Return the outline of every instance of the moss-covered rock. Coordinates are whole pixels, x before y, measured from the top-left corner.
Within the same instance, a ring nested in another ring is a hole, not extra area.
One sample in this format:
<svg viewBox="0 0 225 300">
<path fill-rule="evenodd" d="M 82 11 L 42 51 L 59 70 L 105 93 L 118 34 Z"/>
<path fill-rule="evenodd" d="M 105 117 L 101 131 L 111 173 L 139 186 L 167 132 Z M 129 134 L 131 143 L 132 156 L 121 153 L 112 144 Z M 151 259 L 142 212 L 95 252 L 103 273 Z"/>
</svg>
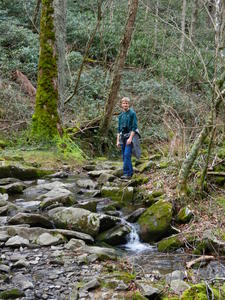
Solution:
<svg viewBox="0 0 225 300">
<path fill-rule="evenodd" d="M 6 141 L 4 141 L 0 139 L 0 149 L 4 149 L 7 145 Z"/>
<path fill-rule="evenodd" d="M 53 170 L 47 170 L 29 167 L 12 165 L 8 165 L 6 166 L 0 166 L 0 178 L 12 177 L 15 178 L 22 180 L 29 180 L 41 178 L 54 172 Z"/>
<path fill-rule="evenodd" d="M 101 190 L 101 193 L 102 197 L 107 197 L 115 201 L 120 203 L 121 205 L 125 205 L 131 203 L 133 199 L 133 187 L 125 187 L 123 188 L 117 187 L 103 186 Z"/>
<path fill-rule="evenodd" d="M 143 171 L 148 171 L 154 167 L 156 166 L 155 162 L 151 161 L 147 161 L 143 163 L 138 166 L 138 171 L 141 173 L 145 172 Z"/>
<path fill-rule="evenodd" d="M 161 252 L 167 252 L 175 250 L 183 246 L 184 243 L 180 236 L 181 235 L 173 235 L 173 236 L 166 238 L 165 238 L 158 242 L 158 251 Z"/>
<path fill-rule="evenodd" d="M 204 300 L 213 299 L 218 300 L 223 298 L 219 297 L 219 291 L 212 287 L 211 286 L 209 290 L 208 288 L 205 284 L 201 283 L 195 285 L 183 292 L 182 296 L 181 297 L 182 300 Z M 209 298 L 208 294 L 211 295 Z M 212 298 L 212 294 L 213 292 L 213 296 Z"/>
<path fill-rule="evenodd" d="M 132 178 L 131 183 L 128 185 L 135 187 L 142 185 L 148 182 L 149 180 L 149 178 L 148 177 L 143 175 L 139 175 L 135 174 Z"/>
<path fill-rule="evenodd" d="M 126 225 L 118 225 L 114 227 L 104 232 L 103 232 L 96 237 L 97 241 L 104 242 L 110 245 L 114 246 L 124 244 L 127 242 L 127 235 L 130 233 L 131 229 Z"/>
<path fill-rule="evenodd" d="M 16 288 L 10 290 L 6 290 L 2 292 L 0 292 L 0 299 L 16 299 L 24 296 L 24 292 Z"/>
<path fill-rule="evenodd" d="M 140 226 L 140 234 L 142 239 L 147 242 L 156 241 L 158 241 L 169 232 L 170 224 L 172 217 L 172 204 L 165 200 L 160 200 L 147 209 L 145 213 L 141 215 L 142 216 L 138 219 L 138 223 Z"/>
<path fill-rule="evenodd" d="M 188 223 L 190 221 L 194 214 L 193 213 L 188 206 L 181 208 L 177 215 L 176 220 L 179 223 Z"/>
</svg>

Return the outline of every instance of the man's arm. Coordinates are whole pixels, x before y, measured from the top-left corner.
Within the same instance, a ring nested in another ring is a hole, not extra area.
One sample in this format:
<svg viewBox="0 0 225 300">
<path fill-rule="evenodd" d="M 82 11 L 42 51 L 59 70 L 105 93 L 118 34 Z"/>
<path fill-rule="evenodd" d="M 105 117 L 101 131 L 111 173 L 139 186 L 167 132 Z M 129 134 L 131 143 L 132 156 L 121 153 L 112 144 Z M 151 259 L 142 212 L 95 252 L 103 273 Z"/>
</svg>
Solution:
<svg viewBox="0 0 225 300">
<path fill-rule="evenodd" d="M 117 136 L 117 140 L 116 145 L 119 149 L 120 143 L 120 134 L 118 132 Z"/>
<path fill-rule="evenodd" d="M 131 144 L 133 138 L 135 134 L 135 132 L 133 131 L 131 131 L 130 136 L 126 143 L 127 145 Z"/>
</svg>

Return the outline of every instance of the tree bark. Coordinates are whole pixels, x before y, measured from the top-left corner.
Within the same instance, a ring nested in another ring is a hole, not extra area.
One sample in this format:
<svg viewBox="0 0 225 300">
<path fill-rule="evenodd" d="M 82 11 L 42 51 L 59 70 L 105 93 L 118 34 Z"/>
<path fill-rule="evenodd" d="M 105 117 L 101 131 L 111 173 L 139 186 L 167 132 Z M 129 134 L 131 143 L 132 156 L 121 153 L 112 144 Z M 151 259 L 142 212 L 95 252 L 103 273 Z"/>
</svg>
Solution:
<svg viewBox="0 0 225 300">
<path fill-rule="evenodd" d="M 58 78 L 58 88 L 59 98 L 58 107 L 61 120 L 63 119 L 63 115 L 64 99 L 66 80 L 65 82 L 65 68 L 66 62 L 65 58 L 66 40 L 66 12 L 67 0 L 55 0 L 53 1 L 54 9 L 54 24 L 56 41 L 57 55 Z"/>
<path fill-rule="evenodd" d="M 196 26 L 197 19 L 198 15 L 199 1 L 200 0 L 193 0 L 192 5 L 192 10 L 191 23 L 189 33 L 189 37 L 192 41 L 193 39 Z"/>
<path fill-rule="evenodd" d="M 182 33 L 181 35 L 180 50 L 183 51 L 184 49 L 185 32 L 185 27 L 186 11 L 186 0 L 183 0 L 182 10 L 181 23 L 181 29 Z"/>
<path fill-rule="evenodd" d="M 159 8 L 159 0 L 157 0 L 156 5 L 156 17 L 154 27 L 154 41 L 153 50 L 155 54 L 157 46 L 158 42 L 158 24 Z"/>
<path fill-rule="evenodd" d="M 114 66 L 111 85 L 108 97 L 105 106 L 103 119 L 100 128 L 100 132 L 103 136 L 107 135 L 111 119 L 112 119 L 113 110 L 117 101 L 117 96 L 120 85 L 122 74 L 123 69 L 127 53 L 130 43 L 132 35 L 134 29 L 134 25 L 138 8 L 138 0 L 131 0 L 130 5 L 128 11 L 128 15 L 126 23 L 123 37 L 121 41 L 119 50 Z"/>
<path fill-rule="evenodd" d="M 32 119 L 32 134 L 35 139 L 48 141 L 58 134 L 58 128 L 60 128 L 60 121 L 57 109 L 58 99 L 59 99 L 58 92 L 58 84 L 57 61 L 57 53 L 56 40 L 54 26 L 54 11 L 53 0 L 42 0 L 42 10 L 40 24 L 40 48 L 38 68 L 38 78 L 35 110 Z"/>
</svg>

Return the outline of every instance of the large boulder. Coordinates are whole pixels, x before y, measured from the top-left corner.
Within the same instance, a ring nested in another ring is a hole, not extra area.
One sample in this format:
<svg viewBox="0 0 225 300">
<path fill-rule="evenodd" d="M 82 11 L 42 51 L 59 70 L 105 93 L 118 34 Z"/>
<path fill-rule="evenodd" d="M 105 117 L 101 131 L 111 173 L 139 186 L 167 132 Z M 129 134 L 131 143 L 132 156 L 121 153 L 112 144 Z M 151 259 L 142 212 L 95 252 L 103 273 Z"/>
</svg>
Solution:
<svg viewBox="0 0 225 300">
<path fill-rule="evenodd" d="M 116 201 L 122 205 L 125 205 L 131 203 L 133 199 L 133 191 L 134 193 L 133 187 L 125 187 L 121 188 L 119 187 L 103 186 L 101 190 L 101 193 L 102 197 L 107 197 L 115 201 Z"/>
<path fill-rule="evenodd" d="M 97 214 L 81 208 L 67 207 L 69 208 L 61 207 L 52 214 L 51 215 L 52 220 L 56 227 L 59 228 L 75 230 L 95 236 L 97 235 L 99 231 L 100 225 L 99 215 Z"/>
<path fill-rule="evenodd" d="M 170 228 L 170 224 L 172 217 L 172 204 L 165 200 L 160 200 L 154 204 L 149 208 L 146 211 L 138 220 L 138 224 L 140 225 L 140 234 L 142 239 L 147 242 L 157 241 L 159 240 L 166 235 L 167 235 Z"/>
</svg>

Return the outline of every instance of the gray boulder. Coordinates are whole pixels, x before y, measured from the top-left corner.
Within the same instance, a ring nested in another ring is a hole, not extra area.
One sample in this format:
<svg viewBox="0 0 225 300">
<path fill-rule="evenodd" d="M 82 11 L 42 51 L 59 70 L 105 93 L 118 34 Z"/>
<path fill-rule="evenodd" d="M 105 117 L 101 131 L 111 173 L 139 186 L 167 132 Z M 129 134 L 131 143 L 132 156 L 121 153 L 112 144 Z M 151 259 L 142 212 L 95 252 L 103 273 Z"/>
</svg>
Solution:
<svg viewBox="0 0 225 300">
<path fill-rule="evenodd" d="M 18 213 L 10 219 L 9 218 L 8 223 L 12 225 L 23 224 L 28 224 L 32 226 L 40 226 L 48 228 L 52 228 L 53 226 L 51 222 L 45 217 L 39 214 L 20 213 Z"/>
<path fill-rule="evenodd" d="M 97 241 L 104 242 L 105 242 L 110 245 L 114 246 L 124 244 L 127 242 L 127 237 L 128 235 L 131 231 L 130 227 L 126 225 L 121 225 L 118 225 L 104 232 L 103 232 L 97 236 Z"/>
</svg>

